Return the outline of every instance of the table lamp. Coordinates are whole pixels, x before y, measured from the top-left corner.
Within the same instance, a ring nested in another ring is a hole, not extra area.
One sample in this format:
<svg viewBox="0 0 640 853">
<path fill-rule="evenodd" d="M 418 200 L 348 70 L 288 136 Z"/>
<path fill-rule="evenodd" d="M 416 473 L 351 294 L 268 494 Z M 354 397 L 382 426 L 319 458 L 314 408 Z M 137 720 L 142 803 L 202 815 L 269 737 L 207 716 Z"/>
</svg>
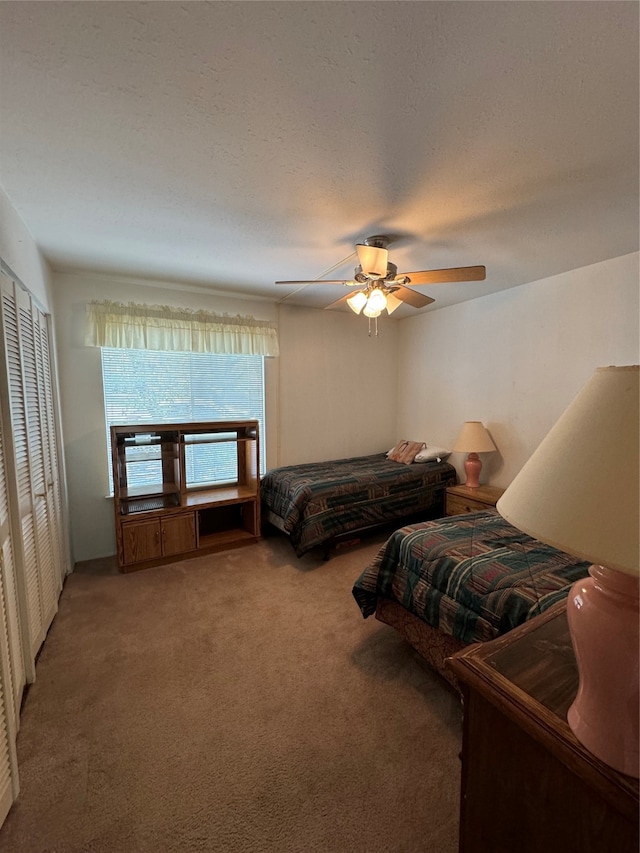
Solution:
<svg viewBox="0 0 640 853">
<path fill-rule="evenodd" d="M 567 602 L 567 617 L 579 675 L 579 690 L 566 718 L 577 739 L 600 760 L 624 774 L 639 777 L 639 584 L 640 566 L 639 447 L 640 441 L 639 366 L 600 367 L 557 422 L 496 504 L 501 515 L 516 527 L 535 538 L 591 563 L 588 577 L 572 585 Z"/>
<path fill-rule="evenodd" d="M 480 421 L 469 421 L 464 424 L 452 449 L 456 452 L 467 452 L 468 455 L 464 463 L 466 478 L 466 486 L 472 488 L 480 487 L 479 478 L 483 465 L 477 453 L 495 451 L 496 447 L 486 429 Z"/>
</svg>

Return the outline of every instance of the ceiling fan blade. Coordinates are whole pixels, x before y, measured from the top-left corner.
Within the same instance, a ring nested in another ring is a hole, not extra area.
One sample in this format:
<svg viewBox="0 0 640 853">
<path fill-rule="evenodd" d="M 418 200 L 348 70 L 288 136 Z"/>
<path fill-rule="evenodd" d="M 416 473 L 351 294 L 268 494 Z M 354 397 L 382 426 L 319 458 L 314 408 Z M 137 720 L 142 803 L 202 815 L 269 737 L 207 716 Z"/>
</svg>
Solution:
<svg viewBox="0 0 640 853">
<path fill-rule="evenodd" d="M 361 267 L 364 274 L 375 279 L 384 277 L 387 273 L 388 253 L 388 249 L 362 244 L 356 244 L 356 250 Z"/>
<path fill-rule="evenodd" d="M 486 276 L 486 270 L 485 266 L 468 266 L 470 267 L 453 268 L 434 270 L 427 270 L 398 274 L 409 277 L 409 283 L 413 285 L 429 284 L 453 282 L 480 281 L 485 280 Z"/>
<path fill-rule="evenodd" d="M 394 296 L 399 299 L 415 308 L 423 308 L 435 301 L 434 299 L 404 286 L 397 286 L 393 292 Z"/>
<path fill-rule="evenodd" d="M 340 280 L 330 280 L 323 279 L 319 280 L 289 281 L 276 281 L 275 285 L 295 285 L 293 286 L 308 285 L 327 284 L 336 285 L 343 285 L 352 286 L 357 284 L 357 282 L 342 279 Z"/>
</svg>

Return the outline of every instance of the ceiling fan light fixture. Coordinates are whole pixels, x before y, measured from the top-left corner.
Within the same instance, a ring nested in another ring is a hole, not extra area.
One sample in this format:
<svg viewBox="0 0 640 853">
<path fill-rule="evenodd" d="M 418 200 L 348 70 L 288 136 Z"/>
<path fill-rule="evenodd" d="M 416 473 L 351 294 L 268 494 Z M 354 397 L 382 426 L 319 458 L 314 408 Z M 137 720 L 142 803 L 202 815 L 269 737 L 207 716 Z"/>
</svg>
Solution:
<svg viewBox="0 0 640 853">
<path fill-rule="evenodd" d="M 381 313 L 381 309 L 375 309 L 370 307 L 368 303 L 363 310 L 364 316 L 371 318 L 375 318 L 379 317 Z"/>
<path fill-rule="evenodd" d="M 357 244 L 356 248 L 362 271 L 367 277 L 376 280 L 383 277 L 387 274 L 388 250 L 384 248 L 362 244 Z"/>
<path fill-rule="evenodd" d="M 399 307 L 403 304 L 402 300 L 398 299 L 393 293 L 389 293 L 386 298 L 386 305 L 387 313 L 390 315 Z"/>
<path fill-rule="evenodd" d="M 368 294 L 368 296 L 365 307 L 363 309 L 363 314 L 370 318 L 377 318 L 387 306 L 387 298 L 383 290 L 379 288 L 373 288 Z"/>
<path fill-rule="evenodd" d="M 363 291 L 357 291 L 346 300 L 353 313 L 360 314 L 367 302 L 367 294 Z"/>
<path fill-rule="evenodd" d="M 387 297 L 382 289 L 378 288 L 373 288 L 369 294 L 367 302 L 367 307 L 371 310 L 380 312 L 386 308 L 387 304 Z"/>
</svg>

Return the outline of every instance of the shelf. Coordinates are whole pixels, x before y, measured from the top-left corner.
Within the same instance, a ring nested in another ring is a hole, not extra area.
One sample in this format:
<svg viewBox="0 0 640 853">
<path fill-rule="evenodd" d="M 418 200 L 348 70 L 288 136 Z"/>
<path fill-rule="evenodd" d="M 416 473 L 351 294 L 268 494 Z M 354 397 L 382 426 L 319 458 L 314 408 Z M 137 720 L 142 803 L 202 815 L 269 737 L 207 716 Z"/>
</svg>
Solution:
<svg viewBox="0 0 640 853">
<path fill-rule="evenodd" d="M 122 502 L 120 506 L 120 514 L 123 516 L 134 516 L 150 512 L 169 509 L 174 509 L 179 507 L 179 494 L 161 495 L 149 497 L 143 497 Z"/>
<path fill-rule="evenodd" d="M 183 497 L 182 505 L 186 507 L 195 507 L 213 504 L 223 504 L 240 503 L 257 499 L 257 487 L 234 485 L 217 488 L 193 491 L 185 494 Z"/>
<path fill-rule="evenodd" d="M 198 549 L 203 549 L 216 546 L 235 543 L 239 541 L 245 541 L 254 540 L 258 537 L 250 532 L 241 528 L 233 528 L 199 537 Z"/>
<path fill-rule="evenodd" d="M 153 498 L 165 495 L 179 494 L 179 487 L 173 483 L 166 483 L 162 484 L 152 484 L 140 486 L 124 487 L 119 490 L 119 499 L 122 501 L 135 500 L 142 498 Z"/>
</svg>

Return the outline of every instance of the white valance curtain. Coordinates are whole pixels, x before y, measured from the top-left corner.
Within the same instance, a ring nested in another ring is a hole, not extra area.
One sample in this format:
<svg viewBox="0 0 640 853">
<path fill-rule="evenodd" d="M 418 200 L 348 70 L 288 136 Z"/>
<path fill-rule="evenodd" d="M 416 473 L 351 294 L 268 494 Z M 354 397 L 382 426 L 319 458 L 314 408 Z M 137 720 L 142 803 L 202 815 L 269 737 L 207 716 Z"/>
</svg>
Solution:
<svg viewBox="0 0 640 853">
<path fill-rule="evenodd" d="M 258 320 L 250 316 L 217 315 L 206 311 L 193 311 L 189 309 L 167 306 L 130 303 L 126 304 L 108 301 L 93 301 L 87 305 L 85 335 L 85 344 L 89 346 L 170 351 L 278 356 L 279 350 L 276 325 L 270 321 Z"/>
</svg>

